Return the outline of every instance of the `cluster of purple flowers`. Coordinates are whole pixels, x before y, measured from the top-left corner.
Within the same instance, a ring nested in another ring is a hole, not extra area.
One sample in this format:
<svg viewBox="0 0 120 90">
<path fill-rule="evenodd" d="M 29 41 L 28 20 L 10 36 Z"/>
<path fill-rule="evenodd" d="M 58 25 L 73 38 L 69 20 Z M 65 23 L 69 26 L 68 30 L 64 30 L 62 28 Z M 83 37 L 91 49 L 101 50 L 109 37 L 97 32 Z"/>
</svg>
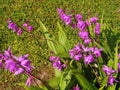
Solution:
<svg viewBox="0 0 120 90">
<path fill-rule="evenodd" d="M 9 20 L 7 21 L 8 23 L 8 29 L 10 29 L 14 32 L 16 32 L 19 37 L 22 33 L 23 31 L 23 28 L 19 27 L 16 23 L 12 22 L 12 20 Z M 24 28 L 25 26 L 30 33 L 33 29 L 33 26 L 29 25 L 29 22 L 26 23 L 24 23 L 23 26 Z"/>
<path fill-rule="evenodd" d="M 64 12 L 64 10 L 58 8 L 57 10 L 60 17 L 62 21 L 64 21 L 66 25 L 70 25 L 72 21 L 71 19 L 72 15 L 66 15 Z"/>
<path fill-rule="evenodd" d="M 29 21 L 28 21 L 24 23 L 23 26 L 24 27 L 30 32 L 33 30 L 33 26 L 31 26 Z"/>
<path fill-rule="evenodd" d="M 10 29 L 14 31 L 12 32 L 16 32 L 18 36 L 22 34 L 22 28 L 19 28 L 16 23 L 15 23 L 10 20 L 8 20 L 8 29 Z"/>
<path fill-rule="evenodd" d="M 93 30 L 94 28 L 93 32 L 94 30 L 95 35 L 99 35 L 100 33 L 100 24 L 96 21 L 100 20 L 96 17 L 93 17 L 84 21 L 82 15 L 78 14 L 74 15 L 76 16 L 72 18 L 72 17 L 71 13 L 70 15 L 67 15 L 63 12 L 65 11 L 59 8 L 57 10 L 61 20 L 65 22 L 66 25 L 71 25 L 73 29 L 74 28 L 78 28 L 79 30 L 79 36 L 83 39 L 85 44 L 89 44 L 91 40 L 90 41 L 88 30 L 87 30 L 89 26 L 94 26 Z M 77 22 L 74 22 L 75 20 Z M 73 19 L 74 21 L 72 21 Z"/>
<path fill-rule="evenodd" d="M 53 65 L 53 67 L 57 68 L 59 70 L 63 70 L 61 69 L 66 67 L 66 65 L 64 64 L 62 64 L 60 57 L 54 56 L 50 56 L 50 58 L 49 58 Z"/>
<path fill-rule="evenodd" d="M 108 85 L 112 85 L 111 86 L 115 83 L 113 82 L 118 82 L 113 75 L 116 73 L 117 73 L 117 71 L 112 69 L 112 67 L 109 67 L 105 65 L 103 66 L 103 70 L 105 73 L 107 77 L 108 75 Z"/>
<path fill-rule="evenodd" d="M 83 21 L 82 18 L 83 17 L 79 14 L 77 14 L 76 16 L 77 26 L 78 30 L 79 28 L 79 36 L 84 42 L 84 44 L 89 44 L 91 41 L 90 34 L 88 30 L 88 27 L 93 26 L 94 26 L 94 25 L 91 24 L 95 24 L 95 25 L 94 29 L 94 31 L 95 35 L 99 35 L 100 33 L 100 25 L 97 21 L 99 20 L 97 19 L 99 18 L 95 17 L 90 18 L 90 20 Z M 79 18 L 78 19 L 78 17 L 79 17 Z"/>
<path fill-rule="evenodd" d="M 3 54 L 0 54 L 0 68 L 3 68 L 8 70 L 12 73 L 14 73 L 14 75 L 18 75 L 24 73 L 30 76 L 31 70 L 31 69 L 34 67 L 30 65 L 31 63 L 29 59 L 28 61 L 28 57 L 29 55 L 28 54 L 24 55 L 22 55 L 18 57 L 12 54 L 14 53 L 11 52 L 11 48 L 9 46 L 8 50 L 5 50 Z M 28 83 L 28 81 L 27 79 L 26 85 L 30 85 Z"/>
<path fill-rule="evenodd" d="M 83 45 L 78 43 L 73 49 L 69 50 L 70 58 L 71 58 L 77 61 L 84 59 L 84 63 L 87 65 L 93 62 L 99 57 L 101 56 L 101 53 L 102 49 L 98 49 L 97 47 L 86 47 Z"/>
<path fill-rule="evenodd" d="M 94 47 L 89 47 L 89 46 L 92 40 L 92 44 L 94 44 L 93 36 L 99 36 L 100 34 L 100 23 L 97 21 L 100 20 L 96 17 L 93 17 L 89 19 L 83 20 L 83 19 L 82 15 L 79 14 L 73 15 L 75 17 L 71 17 L 73 16 L 71 15 L 66 15 L 62 9 L 57 9 L 58 13 L 60 17 L 65 24 L 68 25 L 72 26 L 72 28 L 76 28 L 78 29 L 78 33 L 79 37 L 83 40 L 83 44 L 78 43 L 73 49 L 69 50 L 70 58 L 72 58 L 72 59 L 77 61 L 84 60 L 84 64 L 87 65 L 92 63 L 96 61 L 99 56 L 100 58 L 102 49 L 98 49 L 97 47 L 93 46 Z M 120 62 L 118 64 L 118 71 L 114 70 L 110 67 L 109 67 L 106 65 L 105 64 L 103 68 L 102 68 L 106 75 L 107 77 L 108 75 L 108 85 L 113 85 L 115 81 L 116 82 L 119 82 L 115 79 L 114 74 L 120 71 Z M 91 38 L 91 31 L 88 29 L 93 29 L 94 34 Z M 119 53 L 118 58 L 120 60 L 120 55 Z"/>
</svg>

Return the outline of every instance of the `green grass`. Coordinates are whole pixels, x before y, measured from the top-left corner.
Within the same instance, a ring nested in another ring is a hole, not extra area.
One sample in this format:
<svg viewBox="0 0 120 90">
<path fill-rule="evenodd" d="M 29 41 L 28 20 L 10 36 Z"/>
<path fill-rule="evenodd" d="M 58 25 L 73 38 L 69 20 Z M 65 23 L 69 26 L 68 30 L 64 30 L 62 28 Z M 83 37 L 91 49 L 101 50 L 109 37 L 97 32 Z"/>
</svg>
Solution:
<svg viewBox="0 0 120 90">
<path fill-rule="evenodd" d="M 40 67 L 42 67 L 42 64 L 46 64 L 46 57 L 48 60 L 49 54 L 49 52 L 46 41 L 44 38 L 44 36 L 40 29 L 39 20 L 41 20 L 49 30 L 51 34 L 55 37 L 57 33 L 57 26 L 56 24 L 58 20 L 59 22 L 59 17 L 58 17 L 56 9 L 58 8 L 62 8 L 68 13 L 72 13 L 76 14 L 77 13 L 81 14 L 86 18 L 94 16 L 98 16 L 100 19 L 102 16 L 103 10 L 104 12 L 104 22 L 106 23 L 107 27 L 106 31 L 107 39 L 110 37 L 115 39 L 114 40 L 112 39 L 109 40 L 109 44 L 111 48 L 111 50 L 113 50 L 112 47 L 116 44 L 114 44 L 116 40 L 120 39 L 120 13 L 116 12 L 120 9 L 120 0 L 100 0 L 102 1 L 96 0 L 0 0 L 0 51 L 2 52 L 10 46 L 12 47 L 12 50 L 15 55 L 19 55 L 28 53 L 29 54 L 30 54 L 29 60 L 30 59 L 37 70 L 39 70 Z M 33 33 L 35 36 L 35 38 L 33 37 L 29 34 L 25 32 L 20 36 L 19 37 L 14 33 L 10 30 L 8 30 L 6 20 L 8 20 L 10 18 L 15 22 L 20 25 L 22 25 L 23 22 L 27 20 L 30 20 L 30 23 L 34 26 L 34 30 Z M 19 77 L 15 77 L 15 81 L 14 78 L 11 80 L 10 80 L 6 81 L 6 77 L 5 76 L 1 76 L 2 74 L 6 74 L 6 72 L 2 71 L 0 77 L 4 78 L 3 79 L 0 83 L 6 82 L 9 83 L 13 83 L 10 85 L 14 85 L 14 83 L 23 82 L 25 82 L 24 79 L 25 78 L 18 80 L 21 76 L 18 78 Z M 71 43 L 73 43 L 72 40 L 71 36 L 74 32 L 69 30 L 71 29 L 68 27 L 66 27 L 65 30 Z M 10 77 L 12 76 L 8 73 L 7 75 Z M 63 27 L 65 26 L 61 23 Z M 108 31 L 109 29 L 109 33 Z"/>
</svg>

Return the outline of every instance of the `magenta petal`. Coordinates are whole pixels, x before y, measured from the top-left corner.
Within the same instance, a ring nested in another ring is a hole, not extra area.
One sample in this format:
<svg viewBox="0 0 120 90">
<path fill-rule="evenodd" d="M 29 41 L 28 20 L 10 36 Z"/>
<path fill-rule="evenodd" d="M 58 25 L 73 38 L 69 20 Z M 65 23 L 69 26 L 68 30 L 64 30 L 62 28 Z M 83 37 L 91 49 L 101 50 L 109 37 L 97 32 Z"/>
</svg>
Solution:
<svg viewBox="0 0 120 90">
<path fill-rule="evenodd" d="M 26 85 L 30 87 L 30 86 L 33 81 L 33 77 L 31 76 L 29 76 L 26 82 Z"/>
<path fill-rule="evenodd" d="M 32 26 L 28 26 L 28 28 L 27 28 L 29 32 L 33 30 L 33 27 Z"/>
<path fill-rule="evenodd" d="M 2 62 L 0 60 L 0 68 L 2 68 Z"/>
<path fill-rule="evenodd" d="M 73 90 L 80 90 L 79 86 L 77 84 L 74 88 L 73 86 Z"/>
<path fill-rule="evenodd" d="M 22 33 L 22 29 L 21 28 L 17 31 L 17 34 L 19 37 Z"/>
<path fill-rule="evenodd" d="M 89 56 L 84 57 L 84 62 L 85 64 L 89 64 L 93 62 L 94 60 L 93 56 L 91 55 L 87 55 Z"/>
<path fill-rule="evenodd" d="M 25 67 L 30 65 L 30 61 L 29 60 L 25 60 L 21 62 L 21 65 Z"/>
<path fill-rule="evenodd" d="M 92 23 L 96 23 L 98 19 L 97 17 L 93 17 L 91 18 L 90 19 L 91 24 Z"/>
<path fill-rule="evenodd" d="M 14 74 L 15 75 L 21 74 L 24 70 L 23 68 L 19 68 Z"/>
<path fill-rule="evenodd" d="M 76 20 L 78 21 L 82 19 L 82 15 L 78 14 L 76 14 L 75 17 Z"/>
<path fill-rule="evenodd" d="M 23 27 L 27 27 L 28 25 L 29 24 L 25 23 L 24 22 Z"/>
</svg>

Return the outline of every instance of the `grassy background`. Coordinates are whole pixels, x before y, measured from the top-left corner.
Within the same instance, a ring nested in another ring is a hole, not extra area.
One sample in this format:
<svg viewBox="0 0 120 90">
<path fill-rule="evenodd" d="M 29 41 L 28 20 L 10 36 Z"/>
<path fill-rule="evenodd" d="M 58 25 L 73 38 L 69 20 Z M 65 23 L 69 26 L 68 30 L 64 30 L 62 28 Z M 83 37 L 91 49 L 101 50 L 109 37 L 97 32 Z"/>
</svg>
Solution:
<svg viewBox="0 0 120 90">
<path fill-rule="evenodd" d="M 68 13 L 72 13 L 76 14 L 77 13 L 82 14 L 85 18 L 94 16 L 98 16 L 100 19 L 102 16 L 103 11 L 104 13 L 104 21 L 106 24 L 108 28 L 108 30 L 112 30 L 112 32 L 106 33 L 109 39 L 110 35 L 111 35 L 111 37 L 109 40 L 109 44 L 112 48 L 116 40 L 120 38 L 120 13 L 116 12 L 120 9 L 120 0 L 0 0 L 0 51 L 2 52 L 10 46 L 12 47 L 12 50 L 15 55 L 19 55 L 28 53 L 29 54 L 30 54 L 29 60 L 30 59 L 37 70 L 41 73 L 43 72 L 41 68 L 47 69 L 46 68 L 51 70 L 51 68 L 46 61 L 48 60 L 49 54 L 48 48 L 45 41 L 43 33 L 40 32 L 43 30 L 40 30 L 39 21 L 40 20 L 46 25 L 50 32 L 53 36 L 54 37 L 56 36 L 57 32 L 56 22 L 59 21 L 59 17 L 58 17 L 56 9 L 58 8 L 62 8 Z M 20 25 L 27 20 L 30 20 L 30 23 L 34 26 L 34 30 L 32 35 L 26 32 L 25 32 L 20 36 L 18 36 L 10 30 L 8 30 L 6 20 L 8 20 L 10 18 L 19 25 Z M 25 77 L 24 76 L 14 77 L 7 72 L 8 71 L 2 71 L 1 69 L 0 74 L 0 84 L 6 84 L 9 86 L 14 86 L 15 84 L 16 83 L 21 82 L 25 82 Z M 72 44 L 71 34 L 73 33 L 68 26 L 67 28 L 66 26 L 65 31 L 66 33 Z M 62 26 L 65 26 L 62 24 L 61 22 Z M 111 33 L 113 32 L 115 35 Z M 111 39 L 111 38 L 115 38 L 113 39 L 115 40 Z"/>
</svg>

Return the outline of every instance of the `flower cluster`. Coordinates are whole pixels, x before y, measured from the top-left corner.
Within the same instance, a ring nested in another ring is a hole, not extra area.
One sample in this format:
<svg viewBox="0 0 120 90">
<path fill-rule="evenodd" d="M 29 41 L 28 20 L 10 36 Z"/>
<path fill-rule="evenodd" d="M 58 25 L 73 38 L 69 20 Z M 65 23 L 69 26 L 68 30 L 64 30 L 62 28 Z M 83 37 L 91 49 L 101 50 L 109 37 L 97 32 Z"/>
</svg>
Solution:
<svg viewBox="0 0 120 90">
<path fill-rule="evenodd" d="M 59 70 L 63 70 L 61 69 L 66 67 L 66 65 L 64 64 L 62 64 L 60 57 L 54 56 L 50 56 L 49 60 L 52 62 L 53 66 L 54 67 L 55 67 Z"/>
<path fill-rule="evenodd" d="M 113 82 L 118 82 L 113 75 L 114 74 L 118 71 L 112 69 L 112 67 L 109 67 L 105 65 L 103 66 L 103 70 L 105 73 L 107 77 L 108 75 L 108 85 L 113 85 L 115 83 Z"/>
<path fill-rule="evenodd" d="M 84 42 L 88 42 L 86 41 L 90 42 L 90 39 L 88 33 L 89 35 L 87 28 L 91 26 L 94 26 L 94 29 L 93 27 L 95 35 L 99 35 L 100 33 L 100 26 L 99 22 L 96 21 L 100 20 L 96 17 L 92 17 L 89 19 L 83 20 L 83 19 L 82 15 L 78 14 L 75 15 L 75 17 L 72 17 L 71 13 L 70 15 L 66 15 L 64 12 L 64 10 L 60 9 L 59 7 L 57 10 L 61 20 L 65 22 L 66 25 L 70 25 L 74 28 L 78 28 L 79 30 L 79 35 L 83 40 L 87 40 Z M 75 20 L 77 22 L 74 22 Z M 73 19 L 74 21 L 72 21 Z"/>
<path fill-rule="evenodd" d="M 30 65 L 31 63 L 29 59 L 28 61 L 28 57 L 29 55 L 28 54 L 24 55 L 22 55 L 18 57 L 12 54 L 14 53 L 11 52 L 11 48 L 9 46 L 8 50 L 5 50 L 3 54 L 0 54 L 0 68 L 3 68 L 8 70 L 12 73 L 14 73 L 14 75 L 18 75 L 24 73 L 28 75 L 30 75 L 31 71 L 31 69 L 34 67 Z"/>
<path fill-rule="evenodd" d="M 14 31 L 12 32 L 16 32 L 18 36 L 22 34 L 22 28 L 19 28 L 18 25 L 10 20 L 8 20 L 8 29 L 10 29 Z"/>
<path fill-rule="evenodd" d="M 16 32 L 19 37 L 22 33 L 23 31 L 23 28 L 19 26 L 11 20 L 6 21 L 8 22 L 8 29 L 10 29 L 14 32 Z M 27 28 L 27 31 L 31 32 L 33 30 L 33 26 L 29 25 L 29 22 L 25 23 L 24 22 L 23 27 L 25 27 Z"/>
<path fill-rule="evenodd" d="M 72 26 L 70 27 L 78 29 L 78 34 L 80 38 L 81 38 L 83 42 L 81 44 L 79 43 L 76 45 L 75 46 L 73 49 L 69 50 L 70 58 L 72 58 L 74 60 L 79 61 L 83 60 L 84 64 L 87 65 L 88 65 L 96 61 L 96 63 L 99 56 L 100 58 L 102 49 L 100 49 L 96 46 L 94 42 L 95 42 L 99 41 L 98 37 L 100 34 L 100 23 L 97 21 L 99 20 L 98 17 L 92 17 L 87 19 L 83 19 L 82 15 L 78 14 L 74 15 L 66 15 L 62 9 L 57 9 L 59 15 L 63 22 L 67 25 Z M 113 70 L 112 67 L 108 67 L 107 65 L 104 65 L 102 69 L 105 73 L 106 76 L 108 76 L 108 80 L 107 84 L 112 86 L 115 83 L 113 82 L 118 82 L 114 76 L 117 72 L 120 72 L 120 62 L 118 62 L 118 70 Z M 120 61 L 120 54 L 118 54 L 118 58 Z"/>
<path fill-rule="evenodd" d="M 64 10 L 58 8 L 57 10 L 60 17 L 62 21 L 64 21 L 66 25 L 70 25 L 72 20 L 71 21 L 71 16 L 73 15 L 66 15 L 64 12 Z"/>
<path fill-rule="evenodd" d="M 101 53 L 102 49 L 98 49 L 97 47 L 85 47 L 85 46 L 81 44 L 77 44 L 73 49 L 69 50 L 70 58 L 71 58 L 78 61 L 84 59 L 84 63 L 87 65 L 95 61 L 95 59 L 96 59 L 101 56 Z"/>
<path fill-rule="evenodd" d="M 31 26 L 29 21 L 28 21 L 24 23 L 23 26 L 24 27 L 30 32 L 33 30 L 33 26 Z"/>
</svg>

